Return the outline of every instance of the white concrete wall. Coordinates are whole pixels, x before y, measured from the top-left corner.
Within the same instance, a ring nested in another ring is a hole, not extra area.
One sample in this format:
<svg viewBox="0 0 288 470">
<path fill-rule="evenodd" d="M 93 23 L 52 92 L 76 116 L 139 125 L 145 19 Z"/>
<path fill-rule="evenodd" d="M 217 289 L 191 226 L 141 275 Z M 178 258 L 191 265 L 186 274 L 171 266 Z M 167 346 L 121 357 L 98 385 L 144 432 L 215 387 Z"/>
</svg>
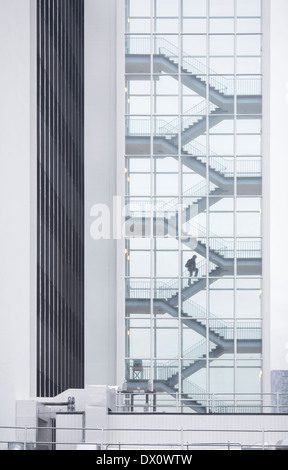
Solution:
<svg viewBox="0 0 288 470">
<path fill-rule="evenodd" d="M 85 292 L 86 314 L 85 318 L 86 326 L 85 340 L 86 366 L 86 384 L 116 384 L 116 243 L 112 240 L 93 240 L 90 235 L 90 227 L 94 218 L 90 216 L 90 210 L 96 204 L 106 204 L 110 209 L 112 215 L 113 197 L 117 191 L 116 130 L 116 0 L 85 0 L 85 87 L 86 93 L 85 106 L 86 110 L 85 115 L 86 124 L 85 133 L 86 217 L 86 252 L 85 257 L 86 271 Z"/>
<path fill-rule="evenodd" d="M 287 236 L 288 226 L 287 222 L 288 188 L 287 178 L 288 172 L 288 63 L 285 53 L 288 46 L 288 31 L 287 27 L 288 9 L 288 0 L 271 0 L 271 80 L 270 84 L 271 96 L 271 131 L 270 135 L 271 143 L 270 153 L 271 157 L 271 173 L 270 177 L 271 193 L 271 322 L 271 350 L 272 354 L 271 369 L 288 369 L 288 278 L 287 274 L 288 264 Z"/>
<path fill-rule="evenodd" d="M 35 184 L 35 130 L 30 134 L 30 122 L 33 114 L 36 61 L 32 54 L 35 49 L 30 47 L 31 36 L 35 30 L 35 22 L 30 29 L 30 15 L 35 15 L 34 0 L 0 0 L 0 58 L 1 62 L 0 85 L 0 218 L 1 222 L 0 241 L 0 403 L 0 425 L 15 425 L 15 401 L 29 399 L 35 392 L 35 368 L 30 365 L 35 363 L 35 351 L 34 332 L 30 330 L 31 325 L 30 316 L 35 318 L 35 245 L 31 252 L 31 236 L 35 241 L 35 233 L 31 234 L 35 227 L 35 213 L 36 195 L 31 199 L 30 187 Z M 30 290 L 32 283 L 34 287 Z"/>
</svg>

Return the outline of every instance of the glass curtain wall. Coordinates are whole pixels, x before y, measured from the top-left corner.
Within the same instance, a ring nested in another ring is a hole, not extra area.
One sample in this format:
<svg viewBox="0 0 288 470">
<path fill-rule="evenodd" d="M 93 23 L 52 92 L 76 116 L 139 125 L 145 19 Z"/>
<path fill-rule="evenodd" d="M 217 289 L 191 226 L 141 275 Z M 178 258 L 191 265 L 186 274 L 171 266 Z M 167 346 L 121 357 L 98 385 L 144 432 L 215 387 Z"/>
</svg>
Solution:
<svg viewBox="0 0 288 470">
<path fill-rule="evenodd" d="M 230 412 L 234 410 L 253 411 L 260 408 L 262 365 L 262 319 L 261 308 L 262 286 L 262 143 L 262 71 L 261 67 L 262 43 L 261 0 L 126 0 L 126 30 L 125 39 L 126 61 L 126 153 L 125 157 L 126 201 L 126 246 L 125 253 L 126 275 L 126 379 L 130 388 L 145 387 L 151 381 L 154 390 L 181 394 L 184 411 Z"/>
</svg>

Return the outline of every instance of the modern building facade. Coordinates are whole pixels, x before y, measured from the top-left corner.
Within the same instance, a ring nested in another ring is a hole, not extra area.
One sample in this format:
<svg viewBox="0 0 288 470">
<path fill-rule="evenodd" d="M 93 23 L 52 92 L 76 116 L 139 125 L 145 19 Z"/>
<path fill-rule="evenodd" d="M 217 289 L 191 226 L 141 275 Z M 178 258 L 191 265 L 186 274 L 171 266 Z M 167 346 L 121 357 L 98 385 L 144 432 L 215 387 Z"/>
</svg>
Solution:
<svg viewBox="0 0 288 470">
<path fill-rule="evenodd" d="M 263 125 L 262 102 L 263 78 L 263 21 L 261 1 L 210 0 L 196 1 L 161 0 L 149 1 L 127 0 L 125 43 L 126 65 L 126 138 L 125 159 L 127 218 L 134 229 L 126 235 L 126 344 L 125 359 L 126 379 L 131 388 L 144 387 L 150 379 L 156 390 L 171 393 L 179 392 L 195 410 L 201 411 L 207 396 L 215 396 L 230 409 L 236 400 L 239 406 L 244 393 L 254 397 L 256 406 L 261 403 L 263 360 L 262 349 L 263 293 L 262 274 L 263 155 L 262 140 Z M 251 410 L 253 399 L 247 404 L 247 396 L 243 401 L 243 407 Z M 194 259 L 189 273 L 189 259 Z"/>
<path fill-rule="evenodd" d="M 71 387 L 80 388 L 84 387 L 84 1 L 54 1 L 38 0 L 36 4 L 37 12 L 37 196 L 37 261 L 37 396 L 54 396 Z"/>
<path fill-rule="evenodd" d="M 6 225 L 1 242 L 3 248 L 1 278 L 1 402 L 0 413 L 3 426 L 8 424 L 15 415 L 15 398 L 54 396 L 68 387 L 84 387 L 84 1 L 68 1 L 14 0 L 0 2 L 2 46 L 0 52 L 3 69 L 1 80 L 1 174 L 3 178 L 1 186 L 1 216 Z"/>
</svg>

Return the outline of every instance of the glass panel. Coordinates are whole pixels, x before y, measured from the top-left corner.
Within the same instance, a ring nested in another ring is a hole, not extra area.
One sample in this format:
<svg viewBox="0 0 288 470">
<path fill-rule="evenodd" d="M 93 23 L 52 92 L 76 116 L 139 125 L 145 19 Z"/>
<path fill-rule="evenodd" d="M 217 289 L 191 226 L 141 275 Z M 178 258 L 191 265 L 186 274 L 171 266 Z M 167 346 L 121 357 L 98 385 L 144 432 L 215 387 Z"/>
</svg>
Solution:
<svg viewBox="0 0 288 470">
<path fill-rule="evenodd" d="M 175 301 L 175 296 L 179 297 L 178 296 L 179 282 L 178 278 L 170 278 L 166 277 L 164 278 L 160 278 L 152 280 L 153 286 L 153 293 L 154 301 L 159 299 L 164 300 L 170 303 L 174 299 Z M 157 310 L 164 311 L 163 304 Z M 174 306 L 177 313 L 177 307 Z M 170 306 L 173 306 L 173 301 Z M 169 311 L 170 313 L 170 308 Z"/>
<path fill-rule="evenodd" d="M 162 359 L 158 360 L 154 360 L 153 362 L 154 368 L 154 376 L 155 380 L 159 380 L 165 382 L 169 380 L 175 375 L 176 381 L 177 379 L 179 370 L 178 365 L 178 361 L 171 361 L 173 360 L 166 361 Z"/>
<path fill-rule="evenodd" d="M 206 25 L 207 27 L 206 19 L 184 18 L 183 21 L 183 32 L 186 33 L 191 33 L 192 31 L 195 33 L 205 33 L 206 31 Z"/>
<path fill-rule="evenodd" d="M 242 210 L 238 209 L 237 218 L 237 236 L 241 237 L 245 237 L 249 236 L 254 237 L 260 237 L 262 233 L 262 213 L 261 209 L 256 210 L 256 211 L 252 209 L 252 205 L 249 206 L 250 200 L 253 205 L 253 198 L 241 199 L 241 209 Z M 244 202 L 246 202 L 246 206 L 245 208 Z"/>
<path fill-rule="evenodd" d="M 238 238 L 237 241 L 237 276 L 262 276 L 262 240 L 257 238 Z"/>
<path fill-rule="evenodd" d="M 259 32 L 259 34 L 262 30 L 262 24 L 261 19 L 258 19 L 246 18 L 244 19 L 237 19 L 237 29 L 238 33 L 255 33 Z"/>
<path fill-rule="evenodd" d="M 140 116 L 136 117 L 129 118 L 126 119 L 126 147 L 125 151 L 127 155 L 149 155 L 151 148 L 151 139 L 150 134 L 151 126 L 151 122 L 150 118 Z"/>
<path fill-rule="evenodd" d="M 177 77 L 173 76 L 165 75 L 154 76 L 156 91 L 156 96 L 169 96 L 167 97 L 173 96 L 178 98 L 178 88 Z M 167 114 L 173 114 L 171 112 Z"/>
<path fill-rule="evenodd" d="M 156 0 L 155 4 L 156 6 L 156 15 L 159 17 L 178 17 L 178 0 Z"/>
<path fill-rule="evenodd" d="M 140 37 L 139 36 L 127 35 L 125 38 L 126 65 L 126 73 L 139 73 L 137 74 L 145 73 L 150 73 L 150 55 L 151 41 L 150 36 L 146 36 L 144 35 Z M 143 63 L 140 63 L 141 67 L 133 62 L 131 57 L 128 56 L 136 54 L 142 54 L 147 56 L 143 58 Z"/>
<path fill-rule="evenodd" d="M 210 18 L 210 33 L 234 33 L 234 19 L 232 18 Z"/>
<path fill-rule="evenodd" d="M 194 115 L 200 114 L 201 107 L 203 107 L 205 103 L 206 95 L 206 85 L 204 82 L 205 79 L 204 76 L 202 82 L 199 77 L 196 83 L 201 89 L 199 90 L 201 94 L 197 93 L 193 91 L 195 79 L 198 77 L 193 78 L 189 75 L 184 75 L 181 77 L 182 89 L 182 114 Z"/>
<path fill-rule="evenodd" d="M 151 163 L 150 158 L 140 157 L 128 157 L 130 158 L 126 158 L 126 162 L 125 173 L 128 175 L 134 174 L 134 173 L 138 174 L 139 173 L 143 174 L 150 173 L 150 171 Z"/>
<path fill-rule="evenodd" d="M 162 157 L 155 157 L 154 162 L 154 167 L 156 172 L 163 173 L 177 173 L 178 171 L 178 159 L 164 156 Z"/>
<path fill-rule="evenodd" d="M 218 199 L 217 203 L 210 207 L 210 235 L 212 234 L 219 237 L 234 237 L 234 202 L 232 198 L 224 198 L 222 199 Z"/>
<path fill-rule="evenodd" d="M 141 196 L 146 196 L 150 195 L 150 175 L 144 174 L 131 174 L 129 178 L 130 178 L 129 183 L 129 189 L 127 193 L 133 194 Z"/>
<path fill-rule="evenodd" d="M 182 350 L 181 354 L 184 359 L 192 358 L 193 359 L 203 359 L 203 357 L 206 353 L 206 324 L 201 323 L 199 327 L 199 331 L 201 331 L 201 334 L 194 331 L 192 325 L 194 324 L 191 319 L 189 322 L 182 322 Z"/>
<path fill-rule="evenodd" d="M 181 311 L 182 317 L 187 317 L 195 319 L 205 326 L 202 328 L 202 337 L 204 332 L 204 327 L 206 328 L 206 319 L 207 315 L 206 306 L 206 291 L 205 286 L 203 289 L 191 297 L 183 295 L 182 298 L 182 307 Z M 190 322 L 184 324 L 190 325 Z M 191 326 L 195 326 L 194 322 Z M 184 259 L 189 259 L 189 256 Z"/>
<path fill-rule="evenodd" d="M 239 117 L 236 124 L 237 128 L 237 134 L 241 135 L 244 134 L 256 134 L 260 136 L 262 132 L 262 121 L 260 116 L 252 116 L 246 117 L 242 116 L 244 117 Z"/>
<path fill-rule="evenodd" d="M 219 318 L 234 318 L 234 281 L 229 279 L 219 279 L 211 285 L 209 291 L 209 295 L 210 309 L 209 316 L 215 316 Z"/>
<path fill-rule="evenodd" d="M 135 17 L 133 16 L 140 17 L 150 17 L 150 7 L 151 3 L 150 0 L 126 0 L 126 6 L 128 14 L 128 16 Z"/>
<path fill-rule="evenodd" d="M 184 68 L 186 68 L 188 72 L 193 72 L 190 68 L 194 67 L 195 72 L 197 68 L 198 73 L 203 73 L 202 68 L 202 64 L 206 65 L 205 64 L 205 60 L 203 60 L 199 64 L 195 58 L 203 56 L 206 57 L 206 35 L 202 35 L 196 34 L 198 35 L 186 35 L 182 37 L 182 44 L 183 50 L 182 54 L 183 60 L 183 64 Z"/>
<path fill-rule="evenodd" d="M 156 259 L 155 260 L 155 271 L 157 277 L 174 277 L 178 276 L 178 251 L 166 250 L 158 250 L 155 255 Z"/>
<path fill-rule="evenodd" d="M 130 18 L 127 22 L 126 32 L 133 33 L 149 33 L 151 28 L 151 24 L 150 19 L 136 18 Z"/>
<path fill-rule="evenodd" d="M 154 223 L 154 236 L 161 237 L 177 237 L 177 217 L 178 205 L 177 207 L 178 198 L 171 197 L 158 197 L 154 199 L 154 218 L 157 219 L 157 227 Z"/>
<path fill-rule="evenodd" d="M 237 153 L 239 156 L 244 155 L 261 155 L 262 151 L 262 140 L 261 136 L 257 135 L 247 134 L 248 135 L 243 134 L 237 136 Z"/>
<path fill-rule="evenodd" d="M 154 53 L 156 57 L 154 57 L 154 73 L 167 73 L 167 66 L 169 69 L 169 74 L 174 73 L 178 73 L 179 52 L 178 43 L 178 35 L 166 35 L 166 36 L 162 34 L 158 36 L 154 35 Z M 166 58 L 164 63 L 163 60 L 163 56 Z M 162 56 L 159 59 L 158 55 Z"/>
<path fill-rule="evenodd" d="M 182 387 L 183 393 L 188 396 L 182 403 L 187 406 L 183 408 L 183 413 L 206 413 L 207 408 L 209 405 L 209 401 L 207 401 L 206 389 L 206 385 L 203 381 L 202 376 L 200 378 L 201 372 L 197 374 L 197 377 L 193 376 L 183 380 Z"/>
<path fill-rule="evenodd" d="M 261 374 L 262 367 L 258 361 L 238 361 L 237 364 L 236 374 L 237 392 L 238 394 L 245 394 L 244 397 L 240 395 L 238 399 L 238 407 L 240 404 L 243 411 L 253 413 L 257 412 L 261 412 L 261 401 L 259 401 L 261 397 L 253 394 L 260 394 L 262 389 L 262 372 Z"/>
<path fill-rule="evenodd" d="M 178 194 L 178 174 L 171 174 L 173 173 L 165 174 L 157 173 L 155 177 L 155 184 L 154 186 L 155 190 L 155 194 L 161 196 L 165 196 L 169 194 L 172 196 L 177 196 Z M 172 204 L 172 200 L 171 198 L 171 202 Z"/>
<path fill-rule="evenodd" d="M 154 357 L 158 359 L 174 359 L 176 367 L 178 362 L 178 320 L 168 319 L 157 319 L 154 323 L 154 330 L 155 334 L 154 345 Z M 164 362 L 163 365 L 168 364 Z"/>
<path fill-rule="evenodd" d="M 262 38 L 263 37 L 259 36 L 255 35 L 238 35 L 237 40 L 237 55 L 240 56 L 261 56 Z"/>
<path fill-rule="evenodd" d="M 206 359 L 202 359 L 195 357 L 194 359 L 190 358 L 181 360 L 181 365 L 182 365 L 181 369 L 184 373 L 185 370 L 185 379 L 192 383 L 193 384 L 201 383 L 201 388 L 207 387 L 206 386 L 206 380 L 205 376 L 206 372 L 207 361 Z M 187 378 L 187 374 L 189 374 L 188 376 Z M 187 388 L 188 384 L 186 384 Z"/>
<path fill-rule="evenodd" d="M 139 311 L 144 313 L 148 313 L 149 305 L 151 297 L 151 284 L 150 279 L 144 278 L 146 279 L 126 279 L 125 284 L 126 300 L 139 299 L 144 299 L 149 300 L 144 307 L 143 304 Z M 133 306 L 131 311 L 133 312 L 137 307 L 134 302 L 130 302 L 130 305 Z"/>
<path fill-rule="evenodd" d="M 210 65 L 210 73 L 221 76 L 234 74 L 234 57 L 211 57 L 209 61 Z M 233 77 L 227 77 L 227 81 L 229 79 L 233 79 Z"/>
<path fill-rule="evenodd" d="M 229 155 L 233 155 L 234 153 L 234 135 L 228 135 L 230 134 L 222 135 L 218 135 L 210 134 L 209 142 L 210 150 L 211 148 L 211 153 L 215 154 L 215 157 L 220 156 Z M 211 122 L 212 119 L 208 120 Z"/>
<path fill-rule="evenodd" d="M 210 167 L 209 174 L 210 181 L 215 183 L 213 187 L 217 186 L 217 176 L 219 179 L 219 174 L 227 179 L 227 186 L 229 183 L 232 193 L 233 191 L 234 180 L 233 182 L 234 174 L 234 157 L 223 157 L 213 156 L 209 158 Z M 211 191 L 215 188 L 211 187 L 210 190 Z"/>
<path fill-rule="evenodd" d="M 220 266 L 229 268 L 230 275 L 233 275 L 234 251 L 234 240 L 227 238 L 209 238 L 209 249 L 210 261 L 220 265 Z"/>
<path fill-rule="evenodd" d="M 237 16 L 241 16 L 254 17 L 261 16 L 261 0 L 237 0 Z"/>
<path fill-rule="evenodd" d="M 125 207 L 126 227 L 126 234 L 133 237 L 133 229 L 132 224 L 130 219 L 133 218 L 141 218 L 139 217 L 149 218 L 153 209 L 151 206 L 151 202 L 150 198 L 134 197 L 127 197 L 125 203 Z"/>
<path fill-rule="evenodd" d="M 224 360 L 226 361 L 218 360 L 210 361 L 209 365 L 210 385 L 210 393 L 217 394 L 217 396 L 213 399 L 223 402 L 223 407 L 227 407 L 227 401 L 226 403 L 227 398 L 224 394 L 233 393 L 234 385 L 234 362 L 231 360 Z M 214 405 L 220 405 L 219 402 Z M 231 399 L 231 397 L 228 398 Z"/>
<path fill-rule="evenodd" d="M 150 275 L 151 262 L 150 259 L 150 250 L 147 250 L 145 246 L 145 249 L 141 250 L 130 250 L 130 257 L 129 272 L 131 277 L 149 277 Z"/>
<path fill-rule="evenodd" d="M 247 58 L 238 57 L 237 60 L 237 71 L 239 75 L 243 74 L 244 75 L 260 75 L 262 71 L 262 62 L 260 58 L 254 57 L 245 57 Z"/>
<path fill-rule="evenodd" d="M 173 155 L 178 154 L 178 118 L 176 117 L 159 116 L 159 117 L 154 119 L 153 129 L 154 131 L 154 136 L 153 143 L 154 141 L 153 150 L 154 155 L 160 154 Z"/>
<path fill-rule="evenodd" d="M 154 110 L 155 114 L 165 114 L 169 115 L 178 113 L 178 88 L 177 77 L 173 76 L 163 75 L 161 76 L 155 76 L 154 79 L 155 98 L 154 99 Z M 168 123 L 169 122 L 170 118 L 167 118 Z"/>
<path fill-rule="evenodd" d="M 243 195 L 248 194 L 257 196 L 262 194 L 262 158 L 256 156 L 252 157 L 249 156 L 245 157 L 238 157 L 236 165 L 237 165 L 237 195 Z M 247 180 L 245 181 L 247 177 L 251 178 L 251 184 L 247 184 Z M 259 216 L 261 214 L 259 208 Z M 259 199 L 255 198 L 256 202 Z M 254 180 L 253 182 L 252 177 Z"/>
<path fill-rule="evenodd" d="M 183 16 L 186 17 L 205 17 L 206 15 L 206 2 L 201 2 L 198 0 L 183 0 Z"/>
<path fill-rule="evenodd" d="M 238 239 L 237 240 L 237 258 L 248 259 L 261 260 L 262 254 L 262 240 L 259 238 L 240 238 Z"/>
<path fill-rule="evenodd" d="M 212 35 L 211 34 L 209 43 L 210 51 L 210 55 L 213 56 L 234 56 L 234 36 L 230 35 Z"/>
<path fill-rule="evenodd" d="M 138 320 L 135 319 L 131 320 L 126 320 L 126 351 L 127 357 L 134 358 L 142 358 L 149 357 L 150 353 L 150 319 L 144 320 L 145 319 Z"/>
<path fill-rule="evenodd" d="M 126 376 L 126 380 L 128 381 L 132 381 L 149 380 L 152 378 L 151 375 L 151 365 L 150 360 L 141 358 L 142 359 L 136 358 L 135 359 L 127 360 L 125 362 Z"/>
<path fill-rule="evenodd" d="M 142 115 L 150 115 L 151 109 L 151 103 L 150 96 L 144 96 L 134 95 L 130 94 L 130 95 L 127 99 L 127 104 L 129 104 L 127 111 L 127 114 L 136 115 L 140 113 L 142 113 Z"/>
<path fill-rule="evenodd" d="M 262 315 L 262 281 L 259 279 L 239 279 L 237 282 L 237 317 L 244 318 L 260 318 Z"/>
<path fill-rule="evenodd" d="M 226 318 L 222 319 L 215 316 L 212 317 L 213 314 L 211 312 L 209 323 L 209 337 L 211 341 L 222 339 L 224 341 L 226 341 L 226 347 L 225 352 L 234 353 L 234 339 L 235 335 L 234 331 L 235 327 L 234 321 L 227 320 Z M 216 347 L 215 344 L 213 349 L 211 350 L 215 352 Z"/>
<path fill-rule="evenodd" d="M 248 358 L 250 354 L 259 353 L 259 355 L 262 351 L 262 322 L 259 320 L 246 319 L 248 320 L 237 320 L 237 353 L 245 355 Z"/>
<path fill-rule="evenodd" d="M 234 16 L 234 0 L 210 0 L 210 16 L 221 17 Z"/>
<path fill-rule="evenodd" d="M 166 34 L 169 33 L 176 33 L 178 30 L 178 19 L 174 19 L 168 18 L 163 19 L 158 17 L 155 21 L 155 32 L 160 33 Z"/>
<path fill-rule="evenodd" d="M 183 168 L 182 175 L 182 193 L 185 198 L 185 203 L 188 202 L 189 196 L 201 195 L 201 196 L 206 194 L 206 157 L 200 156 L 200 154 L 198 158 L 194 157 L 182 157 L 181 162 L 183 163 L 182 168 Z M 196 141 L 193 141 L 189 148 L 190 152 L 197 153 L 201 154 L 202 148 Z"/>
</svg>

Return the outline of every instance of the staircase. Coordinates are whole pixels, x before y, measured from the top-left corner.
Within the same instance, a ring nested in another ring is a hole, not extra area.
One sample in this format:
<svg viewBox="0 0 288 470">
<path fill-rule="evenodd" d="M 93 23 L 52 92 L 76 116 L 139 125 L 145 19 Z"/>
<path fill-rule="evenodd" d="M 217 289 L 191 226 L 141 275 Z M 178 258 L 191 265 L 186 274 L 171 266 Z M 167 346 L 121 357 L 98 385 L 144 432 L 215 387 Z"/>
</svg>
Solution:
<svg viewBox="0 0 288 470">
<path fill-rule="evenodd" d="M 181 297 L 182 301 L 185 299 L 190 298 L 195 295 L 202 290 L 206 288 L 206 277 L 201 278 L 195 278 L 195 277 L 191 279 L 191 285 L 183 288 L 181 292 Z M 212 269 L 209 273 L 209 277 L 208 281 L 209 285 L 210 285 L 217 281 L 219 277 L 223 277 L 225 270 L 220 267 L 217 267 Z M 174 306 L 174 307 L 178 305 L 179 301 L 179 297 L 178 292 L 172 295 L 169 301 L 170 305 Z M 203 272 L 203 276 L 206 276 L 206 260 L 198 265 L 199 273 L 203 270 L 205 270 L 205 275 Z"/>
<path fill-rule="evenodd" d="M 154 73 L 158 73 L 165 72 L 174 74 L 178 73 L 179 57 L 179 49 L 169 41 L 163 38 L 154 38 Z M 138 36 L 130 36 L 126 41 L 126 63 L 128 67 L 128 73 L 139 73 L 137 68 L 131 66 L 134 65 L 140 65 L 142 73 L 149 73 L 147 60 L 150 55 L 150 47 L 151 45 L 150 38 Z M 190 58 L 183 52 L 184 59 L 182 61 L 181 73 L 188 74 L 196 79 L 199 87 L 203 90 L 207 82 L 206 80 L 207 70 L 204 64 L 196 59 Z M 215 90 L 220 96 L 231 91 L 228 88 L 229 82 L 223 77 L 212 77 L 217 73 L 209 68 L 208 74 L 212 75 L 209 79 L 209 83 L 211 90 Z M 137 64 L 132 60 L 137 57 L 140 59 Z"/>
<path fill-rule="evenodd" d="M 181 406 L 189 407 L 198 413 L 233 412 L 233 408 L 218 400 L 211 405 L 205 391 L 186 379 L 206 366 L 208 360 L 216 359 L 234 350 L 235 322 L 220 319 L 190 299 L 225 275 L 234 273 L 234 243 L 224 241 L 191 220 L 219 201 L 221 196 L 234 194 L 234 166 L 237 162 L 237 182 L 239 195 L 261 195 L 262 171 L 260 159 L 234 160 L 217 155 L 195 140 L 207 132 L 207 115 L 209 115 L 209 129 L 215 126 L 225 119 L 234 119 L 234 81 L 220 76 L 201 62 L 189 56 L 165 39 L 154 37 L 154 42 L 153 71 L 157 81 L 157 74 L 165 73 L 178 80 L 180 76 L 182 83 L 205 100 L 186 112 L 179 125 L 178 119 L 170 121 L 154 118 L 153 129 L 153 154 L 171 156 L 178 160 L 179 145 L 183 164 L 204 179 L 180 195 L 185 204 L 181 207 L 182 217 L 188 227 L 180 236 L 177 207 L 181 198 L 175 198 L 156 207 L 152 218 L 151 206 L 146 213 L 155 226 L 162 223 L 175 232 L 175 236 L 205 259 L 197 265 L 199 276 L 191 279 L 191 285 L 183 286 L 189 282 L 183 279 L 179 290 L 180 280 L 163 283 L 155 279 L 153 289 L 154 308 L 175 318 L 179 318 L 178 306 L 181 295 L 181 322 L 205 338 L 182 353 L 179 377 L 180 357 L 154 366 L 154 388 L 176 397 L 179 381 L 184 381 L 184 391 L 181 395 Z M 126 40 L 126 71 L 132 79 L 140 73 L 143 80 L 151 78 L 151 37 L 134 36 Z M 261 114 L 262 103 L 261 90 L 261 79 L 244 79 L 238 83 L 237 95 L 237 113 L 252 117 Z M 130 117 L 126 130 L 126 141 L 127 153 L 135 154 L 135 148 L 149 155 L 151 150 L 151 120 Z M 242 331 L 237 328 L 237 345 L 239 354 L 261 352 L 261 322 L 242 322 Z M 150 313 L 151 282 L 133 281 L 128 285 L 126 305 L 143 312 L 147 308 Z M 250 265 L 258 272 L 261 267 L 261 246 L 247 245 L 236 245 L 238 264 L 241 274 L 249 274 Z M 150 377 L 150 364 L 143 369 L 142 380 L 131 379 L 128 386 L 136 388 L 143 385 Z M 131 210 L 128 218 L 143 227 L 143 212 L 140 207 L 139 212 Z M 209 172 L 209 197 L 207 197 L 207 176 Z M 209 249 L 202 239 L 206 239 L 209 235 Z M 209 89 L 209 104 L 207 100 L 207 85 Z M 208 337 L 210 350 L 206 350 Z M 187 270 L 181 276 L 187 276 Z"/>
<path fill-rule="evenodd" d="M 190 125 L 183 130 L 181 145 L 182 163 L 190 169 L 201 176 L 206 179 L 207 175 L 207 163 L 209 166 L 209 180 L 216 186 L 226 191 L 226 194 L 233 193 L 234 185 L 234 160 L 218 156 L 215 152 L 209 151 L 195 139 L 206 132 L 206 116 L 188 116 L 187 118 Z M 167 154 L 178 159 L 178 136 L 179 128 L 175 126 L 175 121 L 168 122 L 162 119 L 154 122 L 154 149 L 156 154 Z M 237 183 L 239 187 L 244 186 L 240 193 L 256 194 L 260 194 L 260 188 L 262 184 L 262 175 L 261 160 L 246 159 L 237 164 L 241 166 Z M 150 120 L 132 118 L 126 128 L 126 143 L 128 147 L 135 145 L 147 146 L 150 152 L 150 135 L 151 129 Z M 209 122 L 210 128 L 213 123 L 216 125 L 219 121 L 219 116 L 214 116 L 214 120 L 210 119 Z M 217 110 L 213 113 L 220 114 Z"/>
<path fill-rule="evenodd" d="M 154 54 L 153 61 L 155 74 L 166 73 L 170 74 L 174 79 L 178 80 L 179 68 L 179 56 L 182 56 L 180 70 L 182 83 L 200 96 L 206 99 L 206 88 L 208 83 L 209 89 L 209 99 L 217 106 L 228 112 L 233 114 L 233 80 L 223 76 L 219 76 L 213 69 L 207 68 L 205 64 L 193 58 L 166 39 L 158 37 L 154 39 Z M 133 79 L 133 74 L 150 74 L 151 70 L 150 59 L 150 53 L 151 41 L 149 37 L 135 36 L 130 36 L 126 43 L 126 70 Z M 239 106 L 243 106 L 249 114 L 260 114 L 262 102 L 261 80 L 257 77 L 247 79 L 245 76 L 238 84 Z"/>
</svg>

